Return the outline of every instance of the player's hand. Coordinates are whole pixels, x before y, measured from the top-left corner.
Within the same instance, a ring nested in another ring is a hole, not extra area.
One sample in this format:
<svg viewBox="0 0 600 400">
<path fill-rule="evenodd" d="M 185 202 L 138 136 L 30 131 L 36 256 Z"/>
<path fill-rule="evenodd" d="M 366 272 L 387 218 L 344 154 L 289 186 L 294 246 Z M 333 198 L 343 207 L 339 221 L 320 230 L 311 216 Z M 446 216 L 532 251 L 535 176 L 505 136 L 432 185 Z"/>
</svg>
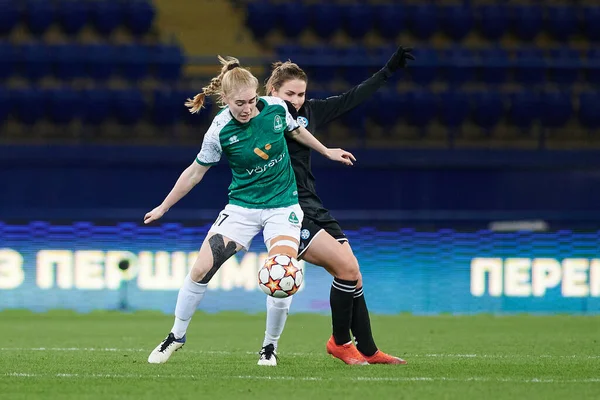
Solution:
<svg viewBox="0 0 600 400">
<path fill-rule="evenodd" d="M 145 214 L 144 219 L 144 224 L 148 224 L 159 219 L 164 215 L 167 210 L 164 210 L 162 206 L 158 206 L 151 211 Z"/>
<path fill-rule="evenodd" d="M 353 161 L 357 161 L 353 154 L 349 152 L 339 148 L 333 149 L 328 149 L 326 155 L 327 158 L 334 161 L 337 161 L 349 166 L 353 165 Z"/>
<path fill-rule="evenodd" d="M 399 46 L 395 53 L 391 57 L 386 64 L 385 67 L 392 73 L 396 71 L 400 68 L 406 68 L 408 60 L 415 60 L 415 57 L 411 53 L 413 49 L 411 47 L 407 47 Z"/>
</svg>

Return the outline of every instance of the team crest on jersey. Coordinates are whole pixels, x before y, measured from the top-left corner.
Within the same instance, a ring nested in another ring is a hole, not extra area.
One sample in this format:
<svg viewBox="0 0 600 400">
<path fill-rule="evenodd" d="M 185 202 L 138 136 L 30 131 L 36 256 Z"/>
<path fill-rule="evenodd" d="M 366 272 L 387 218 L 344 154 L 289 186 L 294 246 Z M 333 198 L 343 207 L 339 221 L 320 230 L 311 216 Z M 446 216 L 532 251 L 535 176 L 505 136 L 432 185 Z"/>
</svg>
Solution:
<svg viewBox="0 0 600 400">
<path fill-rule="evenodd" d="M 296 224 L 300 222 L 299 221 L 295 213 L 293 212 L 291 212 L 288 219 L 291 222 Z"/>
<path fill-rule="evenodd" d="M 297 123 L 301 126 L 306 128 L 308 125 L 308 119 L 306 117 L 302 116 L 298 116 L 297 119 Z"/>
<path fill-rule="evenodd" d="M 309 238 L 310 236 L 310 231 L 307 229 L 302 229 L 300 235 L 303 240 L 305 240 Z"/>
<path fill-rule="evenodd" d="M 276 115 L 274 119 L 274 124 L 273 128 L 276 133 L 279 133 L 283 131 L 284 127 L 283 128 L 283 123 L 281 117 L 278 115 Z"/>
</svg>

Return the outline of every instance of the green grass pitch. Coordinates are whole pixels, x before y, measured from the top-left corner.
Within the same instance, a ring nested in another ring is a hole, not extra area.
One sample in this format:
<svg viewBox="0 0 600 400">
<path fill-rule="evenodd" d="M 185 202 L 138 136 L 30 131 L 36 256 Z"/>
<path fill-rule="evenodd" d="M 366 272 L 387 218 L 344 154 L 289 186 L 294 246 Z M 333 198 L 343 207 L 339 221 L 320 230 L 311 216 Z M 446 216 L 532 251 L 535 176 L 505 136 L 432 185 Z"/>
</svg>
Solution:
<svg viewBox="0 0 600 400">
<path fill-rule="evenodd" d="M 25 311 L 0 311 L 0 399 L 253 399 L 503 399 L 600 399 L 600 317 L 560 316 L 448 316 L 373 316 L 372 321 L 377 343 L 384 351 L 406 358 L 407 366 L 347 366 L 325 354 L 325 343 L 330 333 L 330 318 L 322 315 L 292 314 L 280 343 L 278 367 L 258 367 L 256 362 L 264 331 L 264 315 L 251 315 L 236 313 L 196 314 L 188 332 L 188 343 L 164 365 L 149 365 L 146 360 L 149 353 L 168 332 L 172 323 L 172 316 L 148 312 L 125 313 L 101 312 L 83 314 L 61 311 L 38 314 Z"/>
</svg>

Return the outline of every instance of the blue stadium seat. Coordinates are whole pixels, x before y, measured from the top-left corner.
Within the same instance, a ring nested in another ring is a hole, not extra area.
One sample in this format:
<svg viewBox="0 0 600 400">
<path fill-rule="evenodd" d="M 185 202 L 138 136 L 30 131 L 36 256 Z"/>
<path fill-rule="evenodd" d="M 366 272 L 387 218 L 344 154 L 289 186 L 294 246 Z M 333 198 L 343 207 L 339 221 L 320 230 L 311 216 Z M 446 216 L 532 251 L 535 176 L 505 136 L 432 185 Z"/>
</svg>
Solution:
<svg viewBox="0 0 600 400">
<path fill-rule="evenodd" d="M 596 92 L 582 92 L 579 96 L 579 104 L 578 115 L 580 123 L 585 127 L 591 129 L 596 129 L 600 127 L 600 93 Z"/>
<path fill-rule="evenodd" d="M 92 79 L 99 81 L 103 81 L 108 79 L 116 73 L 117 57 L 116 48 L 107 44 L 90 44 L 85 47 L 83 51 L 84 53 L 85 67 L 88 74 Z"/>
<path fill-rule="evenodd" d="M 17 49 L 13 45 L 8 42 L 0 41 L 0 80 L 6 79 L 13 75 L 16 69 L 17 63 Z"/>
<path fill-rule="evenodd" d="M 160 89 L 156 89 L 153 94 L 152 112 L 151 111 L 153 122 L 160 126 L 168 126 L 174 124 L 180 120 L 182 115 L 181 110 L 184 106 L 183 105 L 185 98 L 179 96 L 179 92 L 171 89 L 164 88 Z"/>
<path fill-rule="evenodd" d="M 140 36 L 149 32 L 153 24 L 155 16 L 155 9 L 149 0 L 129 0 L 124 3 L 124 19 L 127 27 L 133 35 Z"/>
<path fill-rule="evenodd" d="M 474 52 L 470 49 L 458 47 L 453 47 L 446 50 L 443 55 L 445 61 L 444 68 L 446 80 L 452 85 L 460 85 L 470 81 L 474 81 L 476 74 L 477 58 Z"/>
<path fill-rule="evenodd" d="M 406 10 L 402 4 L 394 3 L 390 3 L 388 4 L 374 6 L 374 14 L 375 27 L 383 38 L 388 39 L 395 39 L 401 31 L 405 29 L 406 19 Z"/>
<path fill-rule="evenodd" d="M 28 87 L 16 89 L 10 91 L 11 102 L 13 106 L 13 111 L 16 118 L 21 122 L 25 124 L 31 125 L 43 119 L 46 114 L 46 108 L 48 103 L 45 94 L 41 89 Z"/>
<path fill-rule="evenodd" d="M 140 121 L 146 112 L 146 107 L 143 95 L 139 89 L 130 89 L 115 90 L 112 93 L 114 108 L 113 110 L 118 122 L 125 125 L 133 125 Z"/>
<path fill-rule="evenodd" d="M 571 35 L 577 33 L 578 29 L 578 18 L 576 12 L 575 6 L 555 5 L 547 8 L 546 29 L 556 40 L 563 41 L 568 40 Z"/>
<path fill-rule="evenodd" d="M 10 99 L 9 92 L 3 88 L 0 87 L 0 124 L 1 124 L 7 119 L 10 114 L 11 108 L 11 103 Z"/>
<path fill-rule="evenodd" d="M 321 38 L 325 39 L 329 38 L 342 27 L 341 8 L 338 4 L 326 2 L 328 3 L 324 3 L 311 5 L 310 12 L 311 25 L 316 34 Z"/>
<path fill-rule="evenodd" d="M 423 85 L 428 85 L 436 79 L 439 67 L 439 59 L 438 54 L 435 50 L 430 48 L 421 47 L 414 49 L 413 54 L 417 60 L 413 63 L 415 67 L 408 70 L 414 82 Z"/>
<path fill-rule="evenodd" d="M 150 49 L 152 63 L 155 69 L 154 73 L 157 78 L 164 81 L 173 81 L 180 78 L 182 69 L 184 62 L 184 56 L 180 47 L 176 45 L 157 45 Z"/>
<path fill-rule="evenodd" d="M 509 118 L 512 124 L 520 128 L 525 129 L 530 128 L 534 121 L 538 119 L 541 114 L 539 97 L 536 93 L 529 91 L 519 91 L 509 95 L 510 102 L 509 111 Z"/>
<path fill-rule="evenodd" d="M 356 39 L 360 39 L 373 29 L 373 22 L 374 18 L 373 7 L 367 3 L 355 3 L 353 4 L 345 5 L 341 6 L 343 27 L 347 35 L 351 38 Z"/>
<path fill-rule="evenodd" d="M 24 77 L 32 81 L 36 81 L 51 74 L 51 67 L 49 49 L 46 45 L 38 42 L 30 42 L 21 45 L 19 50 L 20 71 Z"/>
<path fill-rule="evenodd" d="M 277 11 L 278 15 L 277 18 L 280 22 L 280 27 L 286 36 L 292 38 L 298 37 L 309 25 L 309 14 L 307 6 L 302 1 L 291 1 L 279 5 Z"/>
<path fill-rule="evenodd" d="M 89 2 L 78 0 L 60 0 L 58 3 L 57 13 L 58 21 L 63 31 L 68 35 L 75 35 L 80 32 L 83 27 L 88 23 L 89 17 Z"/>
<path fill-rule="evenodd" d="M 435 4 L 422 4 L 412 5 L 407 7 L 408 15 L 407 20 L 409 24 L 409 27 L 413 34 L 419 39 L 425 40 L 430 38 L 438 29 L 438 20 L 437 9 Z"/>
<path fill-rule="evenodd" d="M 437 115 L 437 107 L 436 96 L 428 90 L 415 90 L 407 93 L 406 98 L 406 110 L 405 115 L 408 123 L 419 127 L 423 127 L 429 124 Z"/>
<path fill-rule="evenodd" d="M 600 41 L 600 6 L 596 5 L 592 6 L 583 7 L 582 13 L 583 23 L 583 29 L 585 33 L 586 38 L 591 41 Z"/>
<path fill-rule="evenodd" d="M 491 129 L 497 125 L 504 115 L 504 104 L 502 96 L 499 92 L 491 90 L 484 90 L 486 91 L 476 92 L 471 94 L 471 98 L 473 121 L 479 126 L 485 129 Z"/>
<path fill-rule="evenodd" d="M 482 35 L 489 40 L 496 41 L 503 37 L 507 31 L 509 26 L 509 10 L 505 5 L 501 4 L 482 5 L 479 9 L 478 27 Z"/>
<path fill-rule="evenodd" d="M 449 128 L 456 128 L 462 125 L 469 115 L 470 111 L 470 107 L 468 95 L 461 91 L 449 91 L 439 94 L 437 108 L 438 108 L 440 120 Z"/>
<path fill-rule="evenodd" d="M 151 62 L 151 53 L 148 47 L 144 45 L 130 44 L 125 44 L 117 47 L 118 60 L 120 75 L 127 80 L 136 81 L 146 78 L 149 74 L 149 70 Z"/>
<path fill-rule="evenodd" d="M 456 41 L 460 41 L 466 37 L 471 31 L 474 25 L 473 8 L 467 5 L 452 5 L 450 6 L 445 6 L 440 8 L 440 20 L 442 28 L 448 37 Z"/>
<path fill-rule="evenodd" d="M 549 63 L 550 67 L 550 74 L 553 82 L 563 85 L 570 85 L 576 82 L 579 77 L 579 72 L 583 65 L 579 51 L 577 49 L 565 47 L 558 47 L 560 48 L 551 49 L 549 52 L 551 62 Z"/>
<path fill-rule="evenodd" d="M 543 22 L 543 12 L 541 6 L 537 5 L 515 5 L 512 9 L 512 23 L 514 32 L 521 40 L 530 41 L 534 39 L 541 31 Z"/>
<path fill-rule="evenodd" d="M 571 95 L 569 92 L 559 91 L 548 91 L 543 94 L 541 102 L 542 104 L 542 109 L 541 120 L 544 127 L 563 127 L 569 120 L 573 113 L 573 106 L 571 100 Z"/>
<path fill-rule="evenodd" d="M 18 6 L 18 0 L 3 0 L 0 4 L 2 11 L 0 14 L 0 35 L 8 35 L 19 22 L 20 14 Z"/>
<path fill-rule="evenodd" d="M 586 76 L 587 81 L 595 85 L 600 85 L 600 49 L 594 48 L 590 48 L 587 53 Z"/>
<path fill-rule="evenodd" d="M 277 16 L 275 7 L 269 2 L 265 0 L 252 1 L 247 5 L 246 14 L 246 23 L 249 28 L 255 37 L 260 38 L 264 37 L 275 28 L 277 23 L 276 19 Z"/>
<path fill-rule="evenodd" d="M 330 82 L 336 78 L 337 66 L 337 61 L 341 53 L 341 50 L 327 45 L 317 45 L 300 51 L 299 55 L 295 58 L 291 58 L 292 61 L 297 60 L 299 66 L 305 70 L 309 76 L 309 79 L 315 82 L 322 83 Z M 305 56 L 314 63 L 309 63 L 301 59 Z M 325 63 L 323 64 L 314 64 L 317 63 Z M 326 64 L 330 62 L 333 64 Z"/>
<path fill-rule="evenodd" d="M 283 44 L 276 47 L 276 52 L 278 60 L 283 61 L 291 60 L 298 63 L 302 68 L 302 64 L 304 64 L 303 56 L 308 53 L 312 51 L 312 48 L 305 48 L 304 46 L 297 44 Z M 328 45 L 327 49 L 331 49 Z"/>
<path fill-rule="evenodd" d="M 45 0 L 27 0 L 25 4 L 25 14 L 27 27 L 31 33 L 38 36 L 44 34 L 54 21 L 55 17 L 55 10 L 52 2 Z"/>
<path fill-rule="evenodd" d="M 480 70 L 480 77 L 483 82 L 489 84 L 502 84 L 507 82 L 510 63 L 509 53 L 505 49 L 497 47 L 490 47 L 479 50 L 479 53 L 481 65 Z"/>
<path fill-rule="evenodd" d="M 102 35 L 109 35 L 119 26 L 123 23 L 124 18 L 122 6 L 121 2 L 109 0 L 101 0 L 97 1 L 89 2 L 90 6 L 91 17 L 96 31 Z"/>
<path fill-rule="evenodd" d="M 191 114 L 186 106 L 185 108 L 183 104 L 187 98 L 193 98 L 197 92 L 196 88 L 192 90 L 184 89 L 177 90 L 175 95 L 177 104 L 179 104 L 179 110 L 181 119 L 187 124 L 193 124 L 195 127 L 199 124 L 209 124 L 212 120 L 212 110 L 215 106 L 211 97 L 207 97 L 205 100 L 204 106 L 199 113 Z"/>
<path fill-rule="evenodd" d="M 178 110 L 180 118 L 182 122 L 195 125 L 198 124 L 198 117 L 203 116 L 207 110 L 206 107 L 209 106 L 208 110 L 210 111 L 211 107 L 211 100 L 210 96 L 205 98 L 204 108 L 197 114 L 191 114 L 188 108 L 184 106 L 186 99 L 195 97 L 194 96 L 198 93 L 198 89 L 191 88 L 189 89 L 184 89 L 178 88 L 174 96 L 178 99 L 180 106 Z"/>
<path fill-rule="evenodd" d="M 304 64 L 305 66 L 300 65 L 303 69 L 309 78 L 311 82 L 315 82 L 321 84 L 325 84 L 329 83 L 336 78 L 336 76 L 338 73 L 338 69 L 333 66 L 320 66 L 314 65 L 310 64 Z"/>
<path fill-rule="evenodd" d="M 48 114 L 49 118 L 53 123 L 62 125 L 63 124 L 68 124 L 80 115 L 81 111 L 81 98 L 80 93 L 70 88 L 61 88 L 57 89 L 49 90 L 47 94 L 48 102 Z"/>
<path fill-rule="evenodd" d="M 361 82 L 368 77 L 369 67 L 365 62 L 369 58 L 369 54 L 366 48 L 362 46 L 352 46 L 346 48 L 340 49 L 339 55 L 339 59 L 344 66 L 343 68 L 343 78 L 351 85 L 355 85 Z"/>
<path fill-rule="evenodd" d="M 50 52 L 52 59 L 54 74 L 56 77 L 62 80 L 67 80 L 84 77 L 86 76 L 84 48 L 78 44 L 62 44 L 60 45 L 55 45 L 50 47 Z"/>
<path fill-rule="evenodd" d="M 340 118 L 342 123 L 350 130 L 354 132 L 359 132 L 362 134 L 364 131 L 367 115 L 368 106 L 364 103 L 344 114 Z"/>
<path fill-rule="evenodd" d="M 378 91 L 367 104 L 367 114 L 373 122 L 381 126 L 389 128 L 394 126 L 401 117 L 406 114 L 406 93 L 399 93 L 392 89 L 385 88 Z"/>
<path fill-rule="evenodd" d="M 520 83 L 528 85 L 541 83 L 545 81 L 545 75 L 547 64 L 545 60 L 543 50 L 535 47 L 530 47 L 528 48 L 522 48 L 515 51 L 515 79 Z"/>
<path fill-rule="evenodd" d="M 113 107 L 113 96 L 110 90 L 102 88 L 103 89 L 90 89 L 86 90 L 81 93 L 81 103 L 82 101 L 81 112 L 82 121 L 84 124 L 95 125 L 103 123 L 112 115 Z"/>
</svg>

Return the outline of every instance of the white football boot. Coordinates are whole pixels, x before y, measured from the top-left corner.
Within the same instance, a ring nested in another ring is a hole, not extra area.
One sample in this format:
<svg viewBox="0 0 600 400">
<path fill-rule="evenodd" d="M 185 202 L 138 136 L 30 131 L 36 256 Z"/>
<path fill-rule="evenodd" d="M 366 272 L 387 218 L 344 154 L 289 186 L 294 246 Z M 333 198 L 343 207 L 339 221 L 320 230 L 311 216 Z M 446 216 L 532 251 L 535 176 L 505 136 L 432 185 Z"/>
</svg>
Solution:
<svg viewBox="0 0 600 400">
<path fill-rule="evenodd" d="M 260 357 L 257 364 L 263 366 L 277 366 L 277 357 L 275 349 L 273 344 L 268 344 L 261 349 L 259 353 Z"/>
<path fill-rule="evenodd" d="M 185 334 L 181 339 L 176 339 L 173 333 L 169 333 L 169 334 L 151 353 L 148 358 L 148 362 L 157 364 L 160 363 L 166 363 L 174 352 L 181 348 L 185 344 L 186 340 Z"/>
</svg>

